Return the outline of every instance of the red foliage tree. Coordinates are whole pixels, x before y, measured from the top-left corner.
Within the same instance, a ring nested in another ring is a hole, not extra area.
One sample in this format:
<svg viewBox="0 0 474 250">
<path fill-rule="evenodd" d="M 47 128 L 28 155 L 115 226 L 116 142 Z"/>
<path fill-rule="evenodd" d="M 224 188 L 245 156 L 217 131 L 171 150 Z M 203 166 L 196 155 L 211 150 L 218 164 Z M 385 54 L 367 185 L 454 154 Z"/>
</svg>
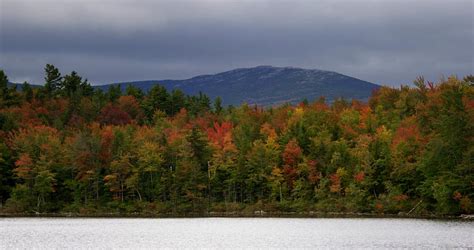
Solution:
<svg viewBox="0 0 474 250">
<path fill-rule="evenodd" d="M 31 170 L 33 163 L 32 159 L 31 158 L 28 154 L 22 154 L 19 158 L 15 163 L 16 168 L 14 170 L 17 176 L 23 179 L 30 179 L 31 177 Z"/>
<path fill-rule="evenodd" d="M 125 112 L 133 119 L 140 119 L 144 118 L 143 112 L 142 111 L 138 102 L 134 96 L 128 96 L 130 95 L 126 96 L 121 96 L 118 100 L 118 107 Z"/>
<path fill-rule="evenodd" d="M 417 124 L 415 118 L 408 118 L 404 121 L 403 121 L 399 128 L 397 129 L 395 134 L 393 138 L 392 145 L 394 148 L 399 144 L 402 142 L 412 141 L 413 142 L 420 142 L 422 139 L 422 137 Z"/>
<path fill-rule="evenodd" d="M 219 126 L 219 123 L 215 122 L 213 127 L 207 129 L 208 140 L 216 146 L 222 149 L 226 147 L 226 145 L 232 142 L 232 132 L 233 126 L 231 122 L 222 122 Z"/>
<path fill-rule="evenodd" d="M 113 127 L 106 127 L 102 133 L 101 136 L 101 145 L 99 157 L 102 162 L 106 164 L 110 162 L 112 157 L 112 146 L 114 139 L 114 134 L 112 128 Z"/>
<path fill-rule="evenodd" d="M 283 161 L 284 165 L 283 171 L 289 187 L 290 187 L 290 190 L 293 186 L 293 183 L 297 176 L 297 166 L 300 160 L 302 155 L 302 151 L 295 139 L 293 139 L 288 142 L 282 154 Z"/>
<path fill-rule="evenodd" d="M 315 160 L 309 160 L 307 164 L 308 164 L 308 173 L 309 171 L 308 179 L 310 183 L 314 185 L 315 184 L 319 181 L 321 176 L 320 177 L 320 172 L 317 171 L 317 161 Z"/>
<path fill-rule="evenodd" d="M 302 153 L 302 151 L 297 142 L 294 138 L 288 142 L 288 143 L 285 148 L 282 155 L 283 158 L 284 166 L 295 167 L 298 163 L 301 157 Z"/>
<path fill-rule="evenodd" d="M 365 177 L 365 173 L 362 171 L 358 172 L 358 173 L 354 175 L 354 180 L 359 183 L 363 181 L 364 181 Z"/>
<path fill-rule="evenodd" d="M 114 125 L 123 125 L 131 123 L 131 118 L 129 114 L 118 107 L 111 104 L 107 104 L 104 108 L 103 107 L 100 114 L 98 118 L 98 120 L 101 124 Z"/>
</svg>

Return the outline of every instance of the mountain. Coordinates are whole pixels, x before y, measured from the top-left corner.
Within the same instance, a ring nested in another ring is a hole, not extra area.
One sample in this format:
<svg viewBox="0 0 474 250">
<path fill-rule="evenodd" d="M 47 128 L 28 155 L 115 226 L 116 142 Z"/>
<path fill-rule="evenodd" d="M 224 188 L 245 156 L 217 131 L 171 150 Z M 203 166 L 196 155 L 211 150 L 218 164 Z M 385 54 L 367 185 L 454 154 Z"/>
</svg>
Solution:
<svg viewBox="0 0 474 250">
<path fill-rule="evenodd" d="M 92 86 L 97 89 L 108 90 L 110 86 L 120 84 L 123 91 L 129 84 L 141 89 L 146 92 L 156 84 L 160 84 L 169 90 L 178 89 L 189 95 L 195 95 L 201 92 L 206 94 L 213 99 L 220 96 L 224 105 L 238 105 L 242 103 L 255 104 L 267 106 L 285 103 L 297 103 L 306 98 L 311 101 L 323 96 L 330 102 L 340 97 L 351 99 L 368 100 L 373 90 L 380 88 L 380 86 L 369 82 L 334 72 L 315 69 L 306 69 L 291 67 L 259 66 L 251 68 L 242 68 L 211 75 L 202 75 L 183 80 L 153 80 L 126 82 Z M 18 90 L 21 90 L 21 83 L 8 83 L 9 86 L 16 85 Z M 31 84 L 33 88 L 42 86 Z"/>
<path fill-rule="evenodd" d="M 381 86 L 372 83 L 334 72 L 314 69 L 307 69 L 288 67 L 259 66 L 257 67 L 236 69 L 212 75 L 203 75 L 184 80 L 162 80 L 138 81 L 123 83 L 113 83 L 120 84 L 124 90 L 127 85 L 131 84 L 145 91 L 149 90 L 156 84 L 162 85 L 169 90 L 176 89 L 180 89 L 187 94 L 193 95 L 202 92 L 213 98 L 220 96 L 225 104 L 230 104 L 237 105 L 244 102 L 266 106 L 289 102 L 296 103 L 304 99 L 313 100 L 323 96 L 329 101 L 342 97 L 349 99 L 353 99 L 367 100 L 373 90 Z M 111 84 L 96 86 L 94 87 L 107 90 Z"/>
</svg>

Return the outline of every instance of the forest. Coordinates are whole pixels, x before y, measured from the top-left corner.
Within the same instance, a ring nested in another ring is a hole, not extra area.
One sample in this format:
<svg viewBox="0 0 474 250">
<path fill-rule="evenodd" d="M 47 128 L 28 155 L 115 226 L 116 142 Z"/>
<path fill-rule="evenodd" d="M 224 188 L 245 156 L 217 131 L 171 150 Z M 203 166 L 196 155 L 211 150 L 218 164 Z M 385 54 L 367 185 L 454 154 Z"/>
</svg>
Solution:
<svg viewBox="0 0 474 250">
<path fill-rule="evenodd" d="M 474 210 L 474 76 L 467 76 L 462 79 L 453 76 L 434 83 L 418 77 L 412 86 L 390 87 L 384 86 L 374 91 L 368 102 L 341 99 L 326 101 L 324 97 L 314 100 L 303 100 L 297 105 L 286 104 L 270 107 L 244 104 L 224 107 L 220 98 L 212 100 L 204 94 L 189 96 L 178 90 L 169 91 L 157 83 L 147 94 L 130 84 L 123 93 L 118 85 L 104 91 L 93 88 L 90 83 L 74 72 L 63 76 L 55 66 L 47 64 L 45 68 L 44 85 L 39 87 L 28 84 L 11 85 L 5 71 L 0 71 L 0 214 L 57 214 L 68 213 L 80 215 L 174 215 L 193 216 L 219 214 L 351 213 L 423 215 L 448 215 L 471 214 Z"/>
</svg>

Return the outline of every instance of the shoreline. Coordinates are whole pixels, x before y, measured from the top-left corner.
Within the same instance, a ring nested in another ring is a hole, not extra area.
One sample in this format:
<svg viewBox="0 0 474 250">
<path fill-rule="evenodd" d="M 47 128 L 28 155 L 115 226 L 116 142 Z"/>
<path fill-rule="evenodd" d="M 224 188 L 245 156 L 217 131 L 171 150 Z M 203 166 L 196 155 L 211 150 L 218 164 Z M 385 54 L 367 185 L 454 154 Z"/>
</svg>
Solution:
<svg viewBox="0 0 474 250">
<path fill-rule="evenodd" d="M 260 211 L 256 211 L 254 214 L 238 212 L 213 212 L 201 214 L 195 214 L 191 213 L 187 214 L 148 214 L 132 213 L 128 214 L 122 213 L 99 213 L 91 214 L 69 213 L 41 213 L 37 214 L 27 213 L 23 213 L 19 214 L 15 213 L 0 213 L 0 218 L 111 218 L 115 219 L 126 218 L 148 218 L 152 219 L 181 218 L 303 218 L 313 219 L 322 218 L 351 218 L 396 219 L 418 219 L 441 220 L 453 220 L 474 221 L 474 215 L 470 214 L 464 214 L 456 216 L 424 215 L 394 214 L 353 213 L 338 213 L 334 212 L 330 213 L 316 212 L 282 213 L 275 213 Z"/>
</svg>

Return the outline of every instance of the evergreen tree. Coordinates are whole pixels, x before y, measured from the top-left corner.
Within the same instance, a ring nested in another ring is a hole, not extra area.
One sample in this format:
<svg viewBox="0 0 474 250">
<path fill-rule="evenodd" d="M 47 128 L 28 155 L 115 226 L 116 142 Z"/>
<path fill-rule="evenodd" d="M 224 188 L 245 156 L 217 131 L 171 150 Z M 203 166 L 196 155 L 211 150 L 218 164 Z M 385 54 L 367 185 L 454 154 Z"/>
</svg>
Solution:
<svg viewBox="0 0 474 250">
<path fill-rule="evenodd" d="M 107 93 L 109 101 L 113 103 L 115 103 L 119 98 L 122 95 L 121 86 L 120 84 L 115 84 L 110 86 Z"/>
<path fill-rule="evenodd" d="M 5 105 L 5 104 L 9 98 L 8 79 L 8 78 L 4 71 L 2 70 L 0 70 L 0 98 L 1 98 L 0 102 L 1 106 Z"/>
<path fill-rule="evenodd" d="M 172 91 L 170 96 L 169 107 L 170 109 L 166 112 L 170 115 L 174 115 L 180 111 L 181 109 L 185 107 L 185 95 L 181 90 L 177 89 L 176 89 Z"/>
<path fill-rule="evenodd" d="M 142 100 L 144 96 L 144 95 L 143 91 L 139 88 L 138 88 L 131 84 L 128 84 L 125 91 L 126 95 L 129 95 L 134 97 L 138 100 Z"/>
<path fill-rule="evenodd" d="M 24 97 L 26 101 L 31 102 L 31 101 L 33 98 L 33 90 L 31 86 L 28 82 L 24 82 L 22 86 L 22 92 Z"/>
<path fill-rule="evenodd" d="M 62 79 L 61 74 L 58 69 L 54 65 L 48 64 L 47 63 L 44 69 L 45 71 L 45 79 L 44 77 L 45 82 L 44 89 L 48 97 L 52 97 L 56 95 L 57 91 L 61 88 L 61 83 Z"/>
<path fill-rule="evenodd" d="M 144 111 L 145 114 L 149 121 L 151 121 L 156 110 L 158 109 L 164 112 L 169 115 L 170 107 L 170 103 L 169 105 L 170 98 L 169 94 L 166 89 L 162 86 L 157 84 L 153 86 L 153 87 L 149 92 L 142 104 Z"/>
<path fill-rule="evenodd" d="M 223 109 L 222 105 L 222 101 L 220 97 L 216 97 L 216 98 L 214 102 L 214 112 L 217 114 L 221 114 L 221 113 Z"/>
</svg>

